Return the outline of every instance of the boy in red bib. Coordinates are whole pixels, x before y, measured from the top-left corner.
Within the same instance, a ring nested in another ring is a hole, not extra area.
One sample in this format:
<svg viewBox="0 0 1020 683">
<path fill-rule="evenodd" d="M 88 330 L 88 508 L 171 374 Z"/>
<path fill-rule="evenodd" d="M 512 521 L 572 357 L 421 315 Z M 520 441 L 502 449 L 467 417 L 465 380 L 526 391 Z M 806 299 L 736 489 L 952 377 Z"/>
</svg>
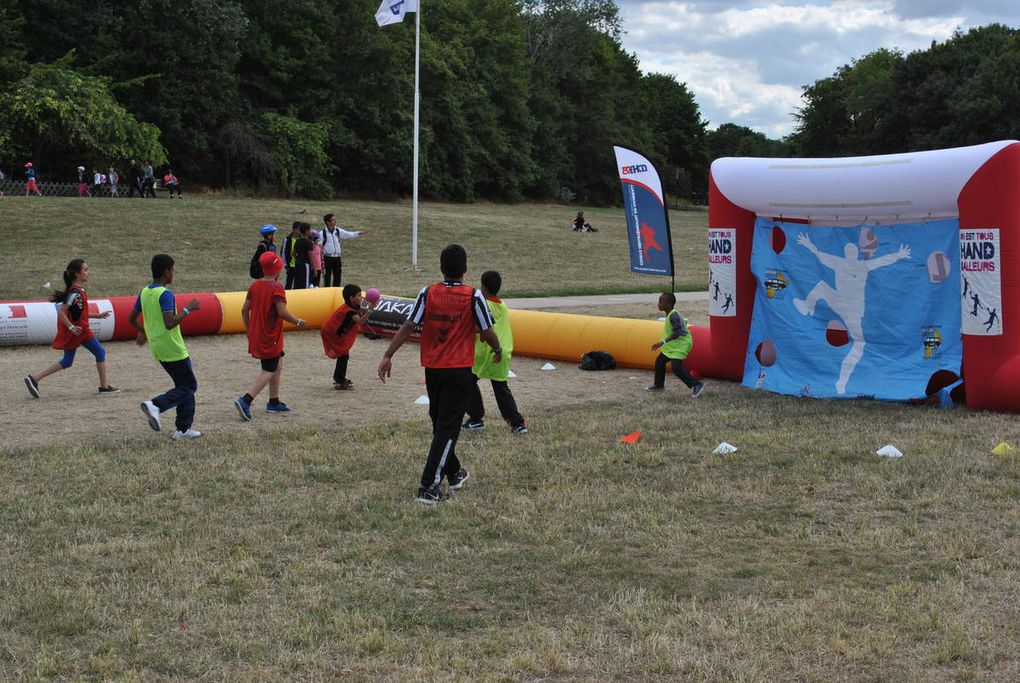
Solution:
<svg viewBox="0 0 1020 683">
<path fill-rule="evenodd" d="M 424 504 L 434 504 L 442 500 L 441 481 L 446 476 L 450 490 L 460 490 L 470 473 L 460 466 L 455 450 L 466 408 L 466 401 L 475 381 L 471 370 L 475 355 L 474 345 L 475 331 L 492 348 L 494 361 L 498 363 L 502 357 L 499 340 L 492 328 L 492 317 L 480 291 L 461 283 L 467 267 L 467 257 L 463 246 L 454 244 L 445 248 L 441 254 L 440 265 L 444 281 L 422 288 L 408 319 L 398 330 L 378 366 L 379 379 L 384 382 L 391 373 L 393 355 L 407 340 L 417 326 L 421 325 L 420 357 L 425 373 L 433 435 L 416 500 Z"/>
<path fill-rule="evenodd" d="M 335 390 L 351 390 L 354 384 L 346 377 L 349 356 L 349 352 L 369 315 L 369 305 L 363 302 L 360 285 L 348 284 L 341 290 L 345 303 L 336 309 L 322 326 L 320 330 L 325 356 L 337 359 L 333 376 Z"/>
<path fill-rule="evenodd" d="M 118 393 L 119 389 L 112 386 L 107 382 L 106 351 L 90 328 L 89 318 L 107 319 L 112 313 L 108 312 L 90 314 L 88 298 L 84 285 L 90 278 L 89 268 L 82 258 L 70 261 L 62 276 L 66 287 L 65 291 L 57 290 L 51 297 L 51 302 L 60 304 L 57 313 L 57 333 L 51 348 L 64 351 L 62 359 L 39 372 L 27 375 L 23 380 L 33 398 L 40 398 L 39 383 L 43 378 L 70 367 L 73 363 L 78 347 L 84 347 L 95 356 L 100 385 L 97 393 L 104 394 Z"/>
<path fill-rule="evenodd" d="M 265 276 L 253 282 L 248 291 L 242 310 L 242 319 L 248 336 L 248 349 L 251 356 L 260 360 L 261 369 L 252 382 L 247 393 L 235 399 L 234 404 L 243 420 L 248 421 L 252 420 L 251 406 L 256 396 L 268 383 L 270 396 L 266 409 L 267 413 L 282 413 L 291 412 L 291 408 L 279 399 L 283 352 L 283 324 L 285 320 L 299 327 L 303 327 L 306 322 L 293 316 L 286 307 L 286 294 L 283 286 L 277 281 L 283 266 L 283 260 L 274 252 L 267 252 L 260 255 L 259 262 Z"/>
</svg>

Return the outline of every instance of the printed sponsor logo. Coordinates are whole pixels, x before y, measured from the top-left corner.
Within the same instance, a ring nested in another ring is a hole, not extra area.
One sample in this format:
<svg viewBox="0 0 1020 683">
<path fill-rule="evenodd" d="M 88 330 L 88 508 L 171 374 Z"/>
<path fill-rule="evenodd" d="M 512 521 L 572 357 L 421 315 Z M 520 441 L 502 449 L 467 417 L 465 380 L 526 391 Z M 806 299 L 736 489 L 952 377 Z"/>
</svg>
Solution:
<svg viewBox="0 0 1020 683">
<path fill-rule="evenodd" d="M 935 326 L 922 327 L 922 340 L 924 359 L 931 359 L 941 345 L 943 340 L 939 327 Z"/>
</svg>

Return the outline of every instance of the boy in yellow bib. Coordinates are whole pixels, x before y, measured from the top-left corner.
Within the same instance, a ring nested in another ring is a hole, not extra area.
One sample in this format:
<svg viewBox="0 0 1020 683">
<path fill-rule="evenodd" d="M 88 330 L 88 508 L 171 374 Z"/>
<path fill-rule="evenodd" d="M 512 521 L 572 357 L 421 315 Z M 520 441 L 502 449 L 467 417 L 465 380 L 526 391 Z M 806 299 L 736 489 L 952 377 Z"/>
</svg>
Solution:
<svg viewBox="0 0 1020 683">
<path fill-rule="evenodd" d="M 140 292 L 128 321 L 139 331 L 135 342 L 142 345 L 148 342 L 154 359 L 164 368 L 174 383 L 174 388 L 150 400 L 143 401 L 140 406 L 150 427 L 157 432 L 161 430 L 160 413 L 176 407 L 176 414 L 174 439 L 195 439 L 203 434 L 192 427 L 195 410 L 195 396 L 198 386 L 179 326 L 190 313 L 199 309 L 199 301 L 194 299 L 178 312 L 173 292 L 167 287 L 174 281 L 174 260 L 167 254 L 156 254 L 151 263 L 153 282 Z"/>
<path fill-rule="evenodd" d="M 686 320 L 676 309 L 676 296 L 672 293 L 662 293 L 658 300 L 658 310 L 666 314 L 661 340 L 651 345 L 651 349 L 660 351 L 655 361 L 654 372 L 654 385 L 647 387 L 650 392 L 664 389 L 666 363 L 671 362 L 673 372 L 688 388 L 692 388 L 692 398 L 698 398 L 704 390 L 704 383 L 697 380 L 683 367 L 683 361 L 693 348 L 693 339 Z"/>
<path fill-rule="evenodd" d="M 507 307 L 498 296 L 502 282 L 500 272 L 486 271 L 481 277 L 481 290 L 494 321 L 492 327 L 498 338 L 502 352 L 500 360 L 496 362 L 490 347 L 476 335 L 475 342 L 475 357 L 472 369 L 474 382 L 467 398 L 466 411 L 468 419 L 461 427 L 465 430 L 479 430 L 485 427 L 483 419 L 485 411 L 478 383 L 480 379 L 490 379 L 500 414 L 514 433 L 524 434 L 528 432 L 526 421 L 519 412 L 515 400 L 507 383 L 513 347 L 513 338 Z"/>
</svg>

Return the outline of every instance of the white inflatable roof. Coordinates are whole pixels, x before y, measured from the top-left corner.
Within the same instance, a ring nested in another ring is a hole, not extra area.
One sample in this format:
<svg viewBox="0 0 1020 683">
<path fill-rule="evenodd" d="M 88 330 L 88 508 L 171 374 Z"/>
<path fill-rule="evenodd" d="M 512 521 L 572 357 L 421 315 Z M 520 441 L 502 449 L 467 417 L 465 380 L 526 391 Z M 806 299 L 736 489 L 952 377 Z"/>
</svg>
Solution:
<svg viewBox="0 0 1020 683">
<path fill-rule="evenodd" d="M 1008 140 L 967 147 L 878 156 L 809 159 L 771 158 L 720 158 L 713 162 L 710 172 L 718 188 L 733 204 L 762 216 L 807 219 L 813 223 L 835 224 L 882 223 L 958 217 L 957 197 L 971 176 L 992 156 L 1016 141 Z"/>
</svg>

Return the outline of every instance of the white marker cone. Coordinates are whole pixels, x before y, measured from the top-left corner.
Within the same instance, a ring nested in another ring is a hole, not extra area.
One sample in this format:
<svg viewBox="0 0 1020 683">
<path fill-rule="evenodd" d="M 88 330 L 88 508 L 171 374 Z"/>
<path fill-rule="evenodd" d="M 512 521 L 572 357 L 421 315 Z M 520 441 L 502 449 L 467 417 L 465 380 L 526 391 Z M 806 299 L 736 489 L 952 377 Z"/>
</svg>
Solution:
<svg viewBox="0 0 1020 683">
<path fill-rule="evenodd" d="M 900 458 L 904 454 L 891 444 L 889 444 L 876 451 L 877 456 L 891 458 Z"/>
<path fill-rule="evenodd" d="M 419 405 L 427 405 L 430 403 L 429 399 L 427 395 L 420 395 L 414 402 L 414 404 Z"/>
<path fill-rule="evenodd" d="M 547 362 L 539 369 L 545 371 L 555 370 L 556 368 L 552 363 L 548 362 Z"/>
<path fill-rule="evenodd" d="M 712 453 L 715 454 L 724 455 L 733 453 L 739 450 L 735 446 L 724 441 L 719 444 Z"/>
<path fill-rule="evenodd" d="M 512 370 L 508 370 L 508 378 L 515 378 L 518 376 Z"/>
</svg>

